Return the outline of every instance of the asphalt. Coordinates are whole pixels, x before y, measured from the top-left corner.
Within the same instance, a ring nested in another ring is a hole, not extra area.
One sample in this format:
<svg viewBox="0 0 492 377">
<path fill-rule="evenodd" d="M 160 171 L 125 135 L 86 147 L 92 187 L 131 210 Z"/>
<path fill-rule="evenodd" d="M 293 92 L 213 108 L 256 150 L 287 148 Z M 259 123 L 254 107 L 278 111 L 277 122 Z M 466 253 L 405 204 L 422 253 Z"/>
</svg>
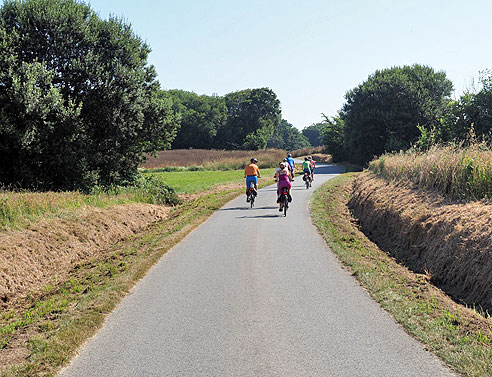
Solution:
<svg viewBox="0 0 492 377">
<path fill-rule="evenodd" d="M 259 191 L 255 208 L 250 209 L 243 196 L 230 202 L 219 210 L 162 258 L 108 318 L 103 328 L 85 346 L 69 367 L 61 372 L 62 377 L 119 376 L 365 376 L 419 376 L 455 376 L 440 361 L 409 335 L 383 310 L 370 297 L 340 265 L 312 224 L 308 207 L 309 197 L 316 188 L 340 172 L 337 167 L 325 164 L 317 168 L 312 188 L 306 189 L 300 177 L 296 178 L 292 191 L 293 201 L 285 218 L 278 210 L 274 185 Z"/>
</svg>

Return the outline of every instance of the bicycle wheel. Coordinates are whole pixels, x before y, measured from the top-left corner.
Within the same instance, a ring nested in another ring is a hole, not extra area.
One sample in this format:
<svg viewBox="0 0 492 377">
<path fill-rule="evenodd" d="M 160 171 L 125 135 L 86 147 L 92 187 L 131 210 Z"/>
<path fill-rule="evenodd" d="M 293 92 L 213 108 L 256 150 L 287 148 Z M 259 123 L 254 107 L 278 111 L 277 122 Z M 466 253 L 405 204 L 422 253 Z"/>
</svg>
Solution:
<svg viewBox="0 0 492 377">
<path fill-rule="evenodd" d="M 284 216 L 288 215 L 287 214 L 288 206 L 288 196 L 285 194 L 283 194 L 282 198 L 283 204 Z"/>
<path fill-rule="evenodd" d="M 254 207 L 255 195 L 255 187 L 253 182 L 250 182 L 249 193 L 250 191 L 250 207 L 252 208 Z"/>
</svg>

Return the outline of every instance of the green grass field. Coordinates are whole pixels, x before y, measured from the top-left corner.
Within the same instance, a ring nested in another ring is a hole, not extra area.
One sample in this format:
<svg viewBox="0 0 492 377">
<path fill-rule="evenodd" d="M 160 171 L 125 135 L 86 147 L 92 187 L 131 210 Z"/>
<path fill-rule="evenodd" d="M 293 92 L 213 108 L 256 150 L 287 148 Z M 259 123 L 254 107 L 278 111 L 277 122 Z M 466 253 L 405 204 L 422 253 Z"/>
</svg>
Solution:
<svg viewBox="0 0 492 377">
<path fill-rule="evenodd" d="M 214 186 L 223 184 L 244 182 L 244 170 L 231 170 L 229 171 L 194 171 L 172 172 L 159 172 L 155 173 L 151 171 L 147 171 L 141 174 L 147 175 L 151 175 L 157 179 L 169 185 L 175 189 L 177 193 L 185 193 L 187 194 L 194 193 L 205 190 Z M 262 176 L 266 178 L 270 178 L 274 175 L 275 169 L 272 168 L 268 169 L 262 169 L 261 172 Z"/>
</svg>

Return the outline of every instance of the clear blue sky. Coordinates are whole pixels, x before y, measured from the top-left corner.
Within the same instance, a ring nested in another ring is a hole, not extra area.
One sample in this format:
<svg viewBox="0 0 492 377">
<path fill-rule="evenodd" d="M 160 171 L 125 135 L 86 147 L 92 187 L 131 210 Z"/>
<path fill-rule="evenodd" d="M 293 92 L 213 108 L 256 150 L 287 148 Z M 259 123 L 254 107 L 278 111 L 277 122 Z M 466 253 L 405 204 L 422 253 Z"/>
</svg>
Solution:
<svg viewBox="0 0 492 377">
<path fill-rule="evenodd" d="M 425 0 L 302 0 L 215 0 L 87 0 L 101 18 L 108 18 L 110 13 L 124 18 L 138 35 L 153 48 L 148 61 L 156 67 L 163 89 L 181 89 L 209 95 L 216 93 L 220 95 L 247 88 L 269 87 L 274 90 L 281 102 L 283 117 L 299 129 L 322 120 L 321 113 L 332 116 L 343 106 L 345 93 L 364 81 L 378 69 L 417 63 L 424 64 L 445 72 L 455 86 L 455 98 L 477 81 L 479 71 L 492 68 L 492 0 Z"/>
</svg>

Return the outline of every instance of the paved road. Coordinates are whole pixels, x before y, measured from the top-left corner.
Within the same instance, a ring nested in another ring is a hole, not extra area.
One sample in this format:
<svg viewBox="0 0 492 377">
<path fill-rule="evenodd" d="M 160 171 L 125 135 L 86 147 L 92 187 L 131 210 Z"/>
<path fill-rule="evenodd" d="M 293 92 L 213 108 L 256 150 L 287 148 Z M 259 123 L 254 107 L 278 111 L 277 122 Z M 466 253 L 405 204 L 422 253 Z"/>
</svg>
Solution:
<svg viewBox="0 0 492 377">
<path fill-rule="evenodd" d="M 338 173 L 336 166 L 325 165 L 318 167 L 313 189 L 305 190 L 299 177 L 293 184 L 293 202 L 286 218 L 277 211 L 274 186 L 260 190 L 256 208 L 247 209 L 244 197 L 231 201 L 169 252 L 134 289 L 131 294 L 109 317 L 103 329 L 85 347 L 69 368 L 62 371 L 61 376 L 184 376 L 385 376 L 453 376 L 451 372 L 399 327 L 368 295 L 341 266 L 316 231 L 309 218 L 308 199 L 314 188 Z"/>
</svg>

